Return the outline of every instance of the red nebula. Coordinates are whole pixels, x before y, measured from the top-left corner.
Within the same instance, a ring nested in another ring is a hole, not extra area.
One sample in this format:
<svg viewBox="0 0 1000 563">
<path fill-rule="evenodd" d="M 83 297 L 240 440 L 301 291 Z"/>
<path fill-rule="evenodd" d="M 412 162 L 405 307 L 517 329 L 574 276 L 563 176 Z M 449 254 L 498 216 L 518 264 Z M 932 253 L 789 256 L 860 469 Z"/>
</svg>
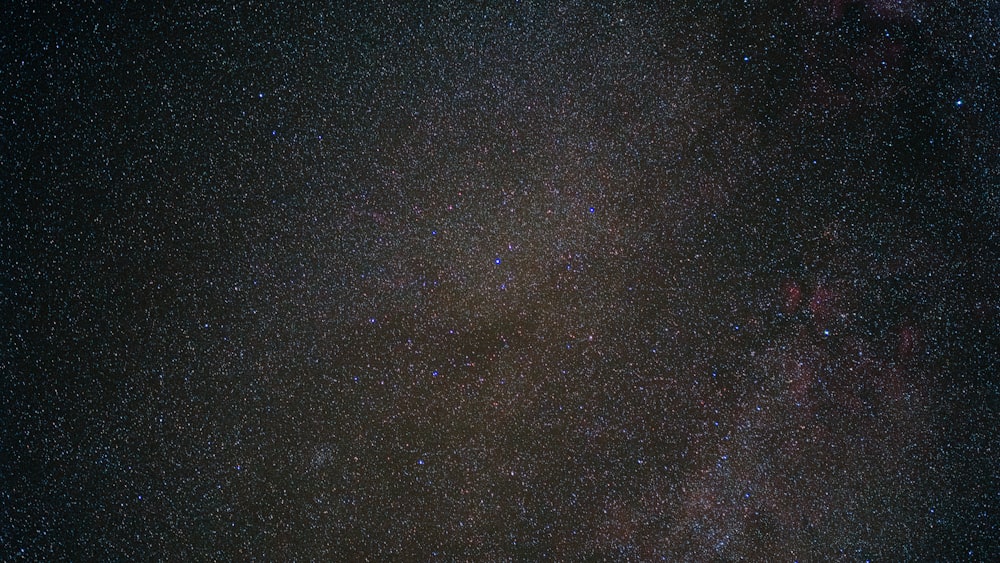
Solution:
<svg viewBox="0 0 1000 563">
<path fill-rule="evenodd" d="M 809 309 L 812 315 L 817 328 L 822 329 L 833 319 L 835 301 L 837 296 L 833 289 L 820 284 L 817 287 L 809 303 Z"/>
<path fill-rule="evenodd" d="M 913 325 L 905 322 L 899 329 L 897 347 L 897 355 L 900 361 L 906 362 L 910 360 L 920 352 L 921 348 L 921 335 L 919 330 Z"/>
<path fill-rule="evenodd" d="M 783 303 L 782 304 L 782 312 L 786 314 L 793 314 L 798 310 L 802 300 L 802 291 L 798 284 L 792 280 L 788 280 L 783 283 L 782 288 Z"/>
</svg>

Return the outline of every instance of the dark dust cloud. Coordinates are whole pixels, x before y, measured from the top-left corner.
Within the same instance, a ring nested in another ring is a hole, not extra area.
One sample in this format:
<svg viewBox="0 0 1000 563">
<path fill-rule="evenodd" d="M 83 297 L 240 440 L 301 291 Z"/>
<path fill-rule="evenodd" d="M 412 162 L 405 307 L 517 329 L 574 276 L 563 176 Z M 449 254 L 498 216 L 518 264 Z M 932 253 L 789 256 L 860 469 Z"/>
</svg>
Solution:
<svg viewBox="0 0 1000 563">
<path fill-rule="evenodd" d="M 998 74 L 1000 7 L 995 1 L 829 0 L 722 2 L 333 3 L 326 8 L 253 2 L 168 8 L 146 2 L 7 3 L 0 11 L 0 319 L 0 558 L 7 560 L 394 560 L 983 561 L 1000 559 L 998 293 L 1000 220 Z"/>
</svg>

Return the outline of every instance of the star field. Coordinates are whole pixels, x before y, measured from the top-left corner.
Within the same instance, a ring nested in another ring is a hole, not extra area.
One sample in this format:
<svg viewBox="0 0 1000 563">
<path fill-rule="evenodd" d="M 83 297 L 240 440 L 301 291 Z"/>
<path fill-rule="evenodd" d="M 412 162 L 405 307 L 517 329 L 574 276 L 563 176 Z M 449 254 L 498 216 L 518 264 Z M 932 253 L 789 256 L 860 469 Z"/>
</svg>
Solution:
<svg viewBox="0 0 1000 563">
<path fill-rule="evenodd" d="M 286 7 L 255 2 L 170 8 L 135 2 L 2 7 L 0 42 L 0 320 L 0 558 L 7 560 L 239 560 L 988 561 L 1000 557 L 998 314 L 998 11 L 993 2 L 811 0 L 799 2 L 515 2 Z"/>
</svg>

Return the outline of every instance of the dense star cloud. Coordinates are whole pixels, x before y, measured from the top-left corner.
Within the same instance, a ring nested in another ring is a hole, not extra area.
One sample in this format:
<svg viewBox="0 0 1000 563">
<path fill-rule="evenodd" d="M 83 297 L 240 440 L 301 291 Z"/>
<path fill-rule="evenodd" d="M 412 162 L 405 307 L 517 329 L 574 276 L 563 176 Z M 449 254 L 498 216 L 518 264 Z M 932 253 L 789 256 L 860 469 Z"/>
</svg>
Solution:
<svg viewBox="0 0 1000 563">
<path fill-rule="evenodd" d="M 993 2 L 803 0 L 799 2 L 506 2 L 483 6 L 454 2 L 292 8 L 264 3 L 168 8 L 138 3 L 4 7 L 0 16 L 0 181 L 5 195 L 0 222 L 0 378 L 0 553 L 4 559 L 605 560 L 991 560 L 1000 557 L 998 314 L 998 8 Z"/>
</svg>

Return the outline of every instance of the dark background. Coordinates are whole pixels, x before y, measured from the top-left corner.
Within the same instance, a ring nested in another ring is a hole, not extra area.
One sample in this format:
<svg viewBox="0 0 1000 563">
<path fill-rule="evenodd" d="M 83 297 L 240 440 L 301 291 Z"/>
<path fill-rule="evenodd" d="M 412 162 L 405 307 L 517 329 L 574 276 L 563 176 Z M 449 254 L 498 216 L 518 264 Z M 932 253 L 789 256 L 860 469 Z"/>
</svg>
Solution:
<svg viewBox="0 0 1000 563">
<path fill-rule="evenodd" d="M 429 560 L 994 560 L 1000 557 L 1000 440 L 998 436 L 998 51 L 1000 7 L 996 2 L 802 0 L 798 2 L 639 2 L 353 3 L 322 8 L 264 3 L 172 8 L 139 2 L 6 3 L 0 15 L 0 556 L 5 560 Z"/>
</svg>

